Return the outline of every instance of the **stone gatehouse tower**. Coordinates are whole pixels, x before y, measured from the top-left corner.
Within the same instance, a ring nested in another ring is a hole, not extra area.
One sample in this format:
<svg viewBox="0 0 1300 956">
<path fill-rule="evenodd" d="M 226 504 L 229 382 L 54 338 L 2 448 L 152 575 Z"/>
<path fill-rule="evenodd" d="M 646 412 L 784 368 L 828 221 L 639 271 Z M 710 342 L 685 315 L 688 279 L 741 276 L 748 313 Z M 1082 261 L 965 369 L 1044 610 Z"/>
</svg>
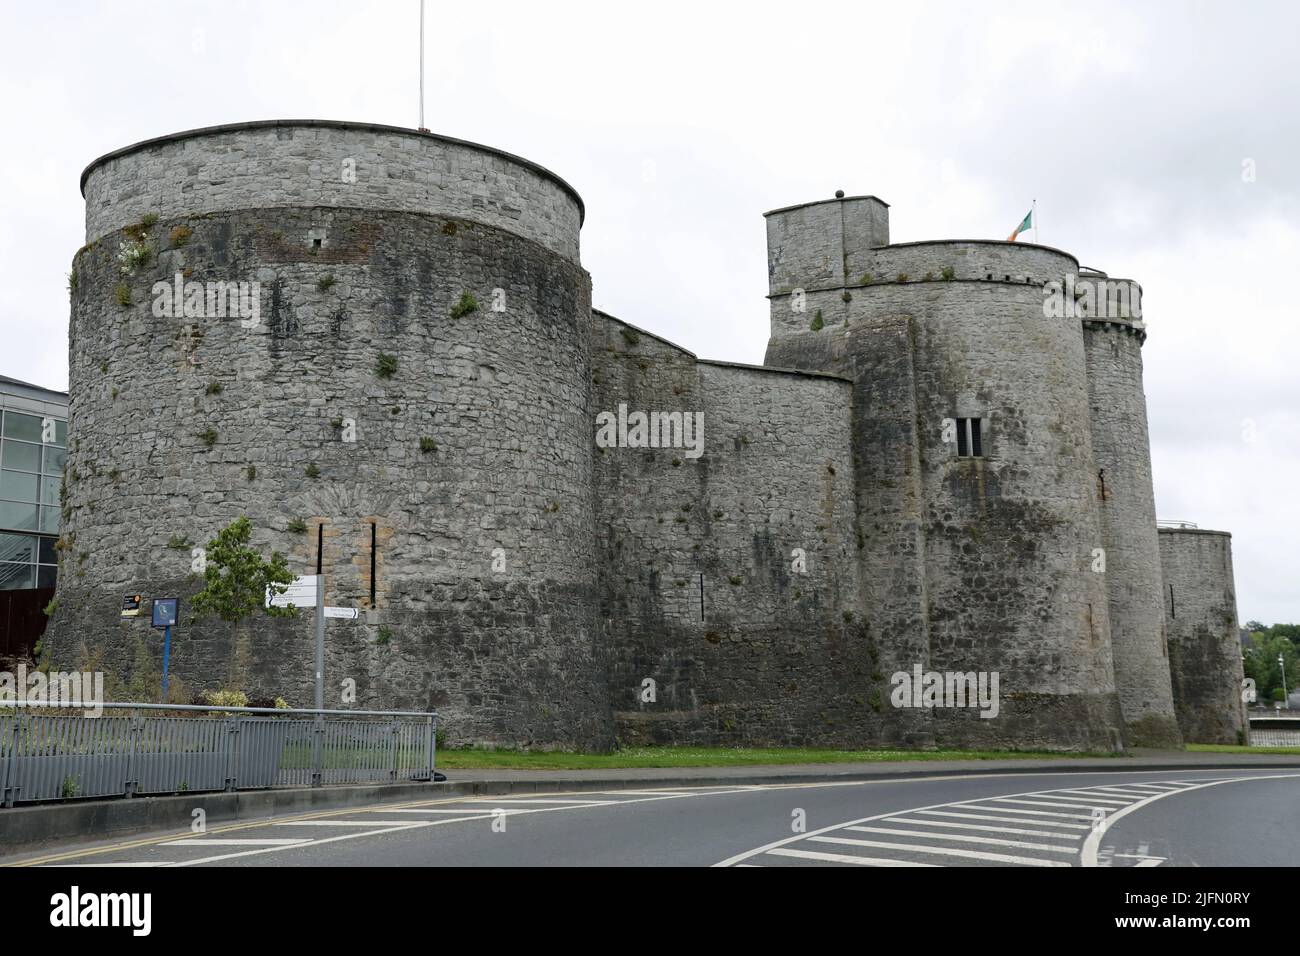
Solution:
<svg viewBox="0 0 1300 956">
<path fill-rule="evenodd" d="M 1046 283 L 1106 278 L 1050 247 L 982 241 L 889 244 L 888 206 L 874 197 L 840 197 L 768 213 L 771 337 L 764 367 L 709 361 L 591 307 L 591 282 L 578 257 L 582 199 L 550 171 L 500 151 L 413 130 L 350 123 L 277 121 L 196 130 L 141 143 L 97 159 L 83 174 L 88 243 L 76 256 L 70 339 L 70 436 L 58 605 L 45 646 L 58 663 L 98 652 L 109 666 L 132 667 L 148 622 L 118 618 L 123 592 L 187 598 L 196 591 L 191 549 L 246 514 L 259 549 L 285 552 L 295 574 L 324 573 L 328 603 L 362 608 L 362 619 L 329 625 L 326 695 L 350 679 L 360 707 L 438 707 L 450 741 L 592 748 L 637 741 L 1102 749 L 1180 743 L 1178 686 L 1237 687 L 1240 665 L 1171 682 L 1141 370 L 1142 323 L 1136 318 L 1052 318 L 1043 304 Z M 182 618 L 172 663 L 186 684 L 311 699 L 311 613 L 235 624 Z M 997 673 L 999 708 L 894 707 L 892 676 L 914 671 Z M 222 310 L 222 290 L 234 287 L 244 309 Z M 616 441 L 600 441 L 599 422 L 617 421 Z"/>
</svg>

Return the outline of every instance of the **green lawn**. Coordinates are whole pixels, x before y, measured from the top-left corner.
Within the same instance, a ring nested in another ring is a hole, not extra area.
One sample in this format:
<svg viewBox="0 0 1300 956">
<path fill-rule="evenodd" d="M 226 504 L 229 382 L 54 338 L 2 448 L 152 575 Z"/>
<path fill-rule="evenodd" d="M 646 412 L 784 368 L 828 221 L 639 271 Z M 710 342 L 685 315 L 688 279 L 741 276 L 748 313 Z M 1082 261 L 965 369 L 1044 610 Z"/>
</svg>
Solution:
<svg viewBox="0 0 1300 956">
<path fill-rule="evenodd" d="M 1190 744 L 1185 748 L 1190 752 L 1219 753 L 1241 753 L 1291 755 L 1300 755 L 1300 747 L 1256 747 L 1233 745 Z"/>
<path fill-rule="evenodd" d="M 663 746 L 630 748 L 610 754 L 472 749 L 438 750 L 437 765 L 443 769 L 526 769 L 549 770 L 706 767 L 823 763 L 1020 759 L 1056 757 L 1093 757 L 1114 756 L 1108 753 L 1077 753 L 1067 754 L 1025 751 L 907 751 L 885 750 L 850 751 L 800 748 L 765 748 L 761 749 Z"/>
</svg>

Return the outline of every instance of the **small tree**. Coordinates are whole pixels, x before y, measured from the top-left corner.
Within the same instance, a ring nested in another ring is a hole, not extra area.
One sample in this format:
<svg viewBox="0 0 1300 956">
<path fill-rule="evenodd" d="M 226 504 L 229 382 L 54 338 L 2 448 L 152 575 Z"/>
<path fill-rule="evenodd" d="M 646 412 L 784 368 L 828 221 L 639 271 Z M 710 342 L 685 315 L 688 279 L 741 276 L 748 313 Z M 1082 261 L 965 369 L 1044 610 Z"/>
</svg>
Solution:
<svg viewBox="0 0 1300 956">
<path fill-rule="evenodd" d="M 241 516 L 221 531 L 207 545 L 207 563 L 204 575 L 204 587 L 191 599 L 190 606 L 196 616 L 215 614 L 225 621 L 236 622 L 250 616 L 260 608 L 269 616 L 292 616 L 296 614 L 296 607 L 267 607 L 266 594 L 268 587 L 274 595 L 283 593 L 294 579 L 282 554 L 273 551 L 269 562 L 248 545 L 253 527 L 246 516 Z"/>
</svg>

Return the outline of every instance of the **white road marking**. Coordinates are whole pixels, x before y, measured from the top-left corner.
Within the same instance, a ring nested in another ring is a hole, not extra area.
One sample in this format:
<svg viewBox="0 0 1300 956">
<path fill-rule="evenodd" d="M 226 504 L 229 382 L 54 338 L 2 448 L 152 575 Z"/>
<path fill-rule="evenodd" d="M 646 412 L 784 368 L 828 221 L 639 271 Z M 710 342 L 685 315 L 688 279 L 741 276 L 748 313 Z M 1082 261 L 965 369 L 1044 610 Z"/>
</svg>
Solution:
<svg viewBox="0 0 1300 956">
<path fill-rule="evenodd" d="M 180 867 L 193 866 L 231 859 L 320 845 L 421 828 L 470 821 L 480 821 L 491 817 L 481 811 L 466 811 L 475 815 L 398 824 L 386 829 L 376 829 L 305 841 L 296 845 L 267 847 L 177 862 L 169 865 Z M 620 801 L 610 801 L 594 804 L 548 806 L 517 810 L 505 810 L 510 814 L 533 814 L 648 802 L 654 802 L 672 798 L 665 796 L 653 796 Z M 701 789 L 696 795 L 703 797 L 750 791 L 762 788 L 748 787 L 744 791 Z M 366 812 L 393 812 L 380 806 Z"/>
<path fill-rule="evenodd" d="M 1009 847 L 1013 849 L 1039 849 L 1046 853 L 1064 853 L 1072 857 L 1079 852 L 1079 847 L 1061 847 L 1046 843 L 1032 843 L 1028 840 L 1001 840 L 993 836 L 972 836 L 965 834 L 939 834 L 915 830 L 895 830 L 891 827 L 875 826 L 846 826 L 844 830 L 852 830 L 866 834 L 883 834 L 889 836 L 917 836 L 924 840 L 951 840 L 955 843 L 978 843 L 990 847 Z"/>
<path fill-rule="evenodd" d="M 1081 856 L 1081 865 L 1085 867 L 1098 867 L 1098 852 L 1102 837 L 1120 819 L 1159 800 L 1176 794 L 1230 783 L 1268 779 L 1280 779 L 1300 777 L 1300 774 L 1272 774 L 1248 777 L 1236 777 L 1199 783 L 1183 787 L 1177 790 L 1152 795 L 1110 815 L 1087 837 Z"/>
<path fill-rule="evenodd" d="M 313 841 L 306 838 L 287 838 L 283 839 L 261 838 L 231 838 L 227 839 L 184 839 L 162 843 L 161 846 L 267 846 L 276 847 L 302 845 Z"/>
<path fill-rule="evenodd" d="M 611 805 L 615 803 L 632 801 L 598 801 L 575 799 L 554 799 L 505 797 L 495 800 L 487 798 L 472 800 L 466 802 L 490 806 L 503 805 L 564 805 L 597 806 Z"/>
<path fill-rule="evenodd" d="M 945 817 L 991 821 L 1000 821 L 1032 825 L 1053 829 L 1065 829 L 1086 830 L 1090 829 L 1090 824 L 1058 822 L 1020 817 L 966 813 L 960 812 L 922 809 L 915 811 L 903 811 Z M 959 806 L 962 804 L 948 804 L 954 806 Z"/>
<path fill-rule="evenodd" d="M 1072 813 L 1025 809 L 1020 806 L 1011 807 L 1003 806 L 990 806 L 980 803 L 960 804 L 981 811 L 1010 812 L 1062 819 L 1078 820 L 1083 819 L 1091 819 L 1091 813 Z M 991 802 L 995 802 L 1050 806 L 1052 804 L 1041 804 L 1031 801 L 994 798 Z"/>
<path fill-rule="evenodd" d="M 1009 798 L 996 798 L 996 801 L 987 801 L 1032 806 L 1081 809 L 1091 811 L 1094 807 L 1086 804 L 1038 799 L 1033 800 Z M 1077 817 L 1090 818 L 1091 812 L 1080 814 L 1068 814 Z M 1020 811 L 1016 812 L 1034 812 L 1032 811 Z"/>
<path fill-rule="evenodd" d="M 489 811 L 473 807 L 463 807 L 459 808 L 413 808 L 391 809 L 378 809 L 367 811 L 357 811 L 378 814 L 398 813 L 409 814 L 476 814 L 480 816 L 487 815 Z M 502 813 L 509 815 L 531 812 L 523 809 L 500 808 Z M 392 824 L 397 821 L 387 821 Z"/>
<path fill-rule="evenodd" d="M 1043 867 L 1068 867 L 1070 863 L 1063 861 L 1041 859 L 955 848 L 895 843 L 826 836 L 810 837 L 813 842 L 819 842 L 858 846 L 877 849 L 889 849 L 925 855 L 949 856 L 968 859 L 975 859 Z"/>
<path fill-rule="evenodd" d="M 623 790 L 616 793 L 634 796 L 652 796 L 675 797 L 684 797 L 697 795 L 686 792 L 678 792 L 647 790 Z"/>
<path fill-rule="evenodd" d="M 365 821 L 343 820 L 306 820 L 302 821 L 292 821 L 274 822 L 272 826 L 285 827 L 315 826 L 354 827 L 386 827 L 395 825 L 393 821 Z"/>
<path fill-rule="evenodd" d="M 1125 806 L 1132 801 L 1105 797 L 1085 796 L 1086 791 L 1079 791 L 1054 791 L 1051 793 L 1069 795 L 1070 799 L 1079 800 L 1089 804 L 1101 804 L 1119 806 Z"/>
<path fill-rule="evenodd" d="M 778 848 L 769 851 L 772 855 L 860 865 L 874 866 L 935 867 L 941 864 L 926 863 L 911 861 L 902 861 L 880 858 L 783 848 Z M 742 863 L 741 866 L 752 865 Z"/>
<path fill-rule="evenodd" d="M 86 867 L 95 868 L 135 867 L 133 868 L 167 866 L 172 865 L 168 862 L 162 861 L 134 861 L 130 862 L 106 863 L 81 863 L 51 864 L 49 868 L 82 868 Z"/>
<path fill-rule="evenodd" d="M 908 824 L 913 826 L 942 825 L 983 829 L 984 823 L 1017 822 L 1037 827 L 1089 831 L 1085 838 L 1082 832 L 1072 834 L 1041 832 L 1043 840 L 1085 840 L 1078 851 L 1081 866 L 1096 866 L 1097 850 L 1102 836 L 1116 821 L 1156 800 L 1192 789 L 1243 781 L 1300 777 L 1300 773 L 1234 777 L 1176 785 L 1173 781 L 1141 786 L 1160 787 L 1155 793 L 1136 794 L 1119 791 L 1122 796 L 1138 798 L 1111 812 L 1097 825 L 1066 822 L 1062 820 L 1090 819 L 1090 814 L 1025 809 L 1026 805 L 1036 805 L 1035 798 L 1048 798 L 1063 791 L 1041 791 L 980 798 L 890 811 L 821 828 L 811 833 L 784 838 L 735 855 L 713 865 L 717 867 L 734 866 L 765 854 L 800 856 L 807 859 L 819 859 L 815 853 L 795 849 L 789 845 L 805 841 L 888 849 L 909 854 L 964 856 L 977 859 L 987 857 L 996 862 L 1016 862 L 1039 866 L 1047 865 L 1070 866 L 1066 861 L 1020 857 L 1004 854 L 981 854 L 977 851 L 949 847 L 941 849 L 928 844 L 898 844 L 825 835 L 840 830 L 879 832 L 881 828 L 860 826 L 867 823 Z M 981 826 L 915 819 L 920 814 L 978 821 Z M 916 831 L 919 838 L 958 840 L 957 835 Z M 1051 852 L 1059 849 L 1046 843 L 1034 843 L 1032 849 Z M 1165 861 L 1148 856 L 1140 865 L 1153 866 Z M 909 860 L 885 860 L 883 865 L 909 865 Z M 1108 786 L 1093 788 L 1073 788 L 1114 792 L 1120 788 Z M 1010 817 L 1005 814 L 1025 814 L 1033 817 Z M 828 862 L 842 862 L 832 853 Z M 1028 831 L 1025 835 L 1040 836 L 1040 831 Z M 976 809 L 984 813 L 960 812 Z M 1141 773 L 1176 772 L 1168 770 Z"/>
<path fill-rule="evenodd" d="M 1010 834 L 1031 835 L 1039 837 L 1076 843 L 1082 839 L 1082 834 L 1053 833 L 1049 831 L 1022 829 L 1010 827 L 998 827 L 923 819 L 908 816 L 888 817 L 884 822 L 905 824 L 909 825 L 967 829 L 972 830 Z"/>
</svg>

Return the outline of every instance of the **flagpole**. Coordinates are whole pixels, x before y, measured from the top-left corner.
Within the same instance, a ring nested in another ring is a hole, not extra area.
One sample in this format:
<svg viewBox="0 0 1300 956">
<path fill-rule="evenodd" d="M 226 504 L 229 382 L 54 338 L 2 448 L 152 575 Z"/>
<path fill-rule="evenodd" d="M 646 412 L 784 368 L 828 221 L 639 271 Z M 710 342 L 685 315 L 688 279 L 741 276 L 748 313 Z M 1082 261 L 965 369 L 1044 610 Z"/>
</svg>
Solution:
<svg viewBox="0 0 1300 956">
<path fill-rule="evenodd" d="M 418 129 L 425 132 L 424 115 L 424 50 L 425 28 L 425 0 L 420 0 L 419 51 L 419 122 Z"/>
<path fill-rule="evenodd" d="M 1032 206 L 1033 219 L 1032 220 L 1034 228 L 1035 244 L 1040 244 L 1039 235 L 1039 220 L 1036 208 L 1036 199 L 1033 199 Z"/>
</svg>

